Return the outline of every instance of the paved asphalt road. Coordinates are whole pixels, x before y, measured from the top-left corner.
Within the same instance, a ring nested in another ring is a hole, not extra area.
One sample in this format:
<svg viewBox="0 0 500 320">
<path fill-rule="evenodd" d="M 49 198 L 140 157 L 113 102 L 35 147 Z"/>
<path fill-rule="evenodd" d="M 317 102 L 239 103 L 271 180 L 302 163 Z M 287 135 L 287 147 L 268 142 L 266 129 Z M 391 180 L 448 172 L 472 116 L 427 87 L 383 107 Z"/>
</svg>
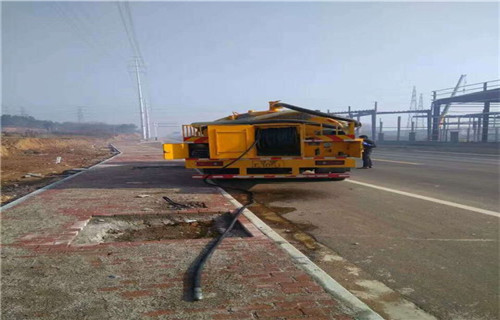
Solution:
<svg viewBox="0 0 500 320">
<path fill-rule="evenodd" d="M 405 297 L 429 313 L 441 319 L 497 319 L 499 295 L 499 218 L 491 215 L 411 197 L 364 185 L 345 181 L 266 184 L 256 185 L 252 189 L 257 199 L 272 207 L 283 207 L 296 209 L 283 216 L 293 222 L 311 224 L 316 227 L 308 232 L 319 241 L 391 288 L 403 293 Z M 499 211 L 499 157 L 494 155 L 483 155 L 425 152 L 409 149 L 392 149 L 376 148 L 373 154 L 374 168 L 367 170 L 353 170 L 351 180 L 434 198 L 490 211 Z"/>
</svg>

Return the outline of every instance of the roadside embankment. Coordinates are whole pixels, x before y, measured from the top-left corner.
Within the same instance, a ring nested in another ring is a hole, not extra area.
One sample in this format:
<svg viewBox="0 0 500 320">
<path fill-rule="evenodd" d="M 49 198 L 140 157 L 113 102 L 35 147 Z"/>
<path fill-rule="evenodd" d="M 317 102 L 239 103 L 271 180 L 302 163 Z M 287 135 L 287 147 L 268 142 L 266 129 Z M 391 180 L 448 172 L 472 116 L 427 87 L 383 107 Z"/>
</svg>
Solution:
<svg viewBox="0 0 500 320">
<path fill-rule="evenodd" d="M 24 137 L 20 135 L 2 135 L 1 144 L 1 181 L 2 191 L 1 200 L 2 204 L 12 201 L 26 194 L 55 181 L 63 177 L 70 170 L 76 168 L 86 168 L 109 157 L 112 153 L 108 146 L 112 139 L 81 136 L 54 136 Z"/>
</svg>

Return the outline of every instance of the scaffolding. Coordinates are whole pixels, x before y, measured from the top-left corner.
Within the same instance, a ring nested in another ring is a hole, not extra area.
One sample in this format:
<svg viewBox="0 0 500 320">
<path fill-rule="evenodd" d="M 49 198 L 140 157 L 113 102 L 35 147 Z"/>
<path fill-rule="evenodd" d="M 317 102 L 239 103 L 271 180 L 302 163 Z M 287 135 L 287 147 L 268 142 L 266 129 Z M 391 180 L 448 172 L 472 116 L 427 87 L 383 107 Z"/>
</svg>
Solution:
<svg viewBox="0 0 500 320">
<path fill-rule="evenodd" d="M 327 111 L 333 115 L 345 115 L 360 122 L 362 117 L 370 117 L 371 129 L 370 135 L 372 140 L 380 142 L 387 141 L 407 141 L 411 142 L 418 141 L 463 142 L 500 142 L 500 79 L 485 82 L 470 84 L 463 84 L 463 74 L 455 87 L 432 91 L 432 103 L 429 109 L 420 108 L 407 110 L 391 111 L 379 111 L 376 102 L 373 109 L 354 110 L 349 107 L 347 111 L 333 112 Z M 396 128 L 385 126 L 382 120 L 384 115 L 398 115 Z M 408 114 L 409 120 L 405 128 L 401 126 L 402 114 Z M 425 120 L 422 126 L 418 125 L 420 119 Z M 423 106 L 423 101 L 418 104 Z"/>
</svg>

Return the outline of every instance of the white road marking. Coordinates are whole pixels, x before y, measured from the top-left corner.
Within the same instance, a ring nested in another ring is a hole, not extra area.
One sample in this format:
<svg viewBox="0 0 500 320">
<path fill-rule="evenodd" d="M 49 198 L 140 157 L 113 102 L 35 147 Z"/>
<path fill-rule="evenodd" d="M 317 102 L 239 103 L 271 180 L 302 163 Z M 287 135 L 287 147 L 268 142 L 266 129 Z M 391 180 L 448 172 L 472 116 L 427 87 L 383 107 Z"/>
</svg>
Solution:
<svg viewBox="0 0 500 320">
<path fill-rule="evenodd" d="M 404 164 L 417 165 L 421 165 L 421 163 L 408 162 L 404 161 L 388 160 L 384 159 L 372 158 L 372 160 L 380 161 L 385 162 L 399 163 Z"/>
<path fill-rule="evenodd" d="M 398 190 L 379 186 L 371 184 L 353 180 L 345 180 L 345 181 L 356 184 L 377 189 L 398 194 L 410 197 L 428 201 L 445 205 L 462 209 L 475 212 L 493 216 L 500 218 L 500 213 L 493 211 L 474 207 L 453 202 L 415 194 Z"/>
<path fill-rule="evenodd" d="M 415 160 L 437 162 L 435 161 L 444 162 L 450 162 L 471 163 L 491 165 L 498 165 L 499 161 L 498 159 L 479 157 L 456 157 L 444 155 L 439 155 L 435 154 L 431 155 L 412 153 L 403 154 L 401 153 L 381 152 L 377 152 L 377 155 L 388 157 L 397 158 L 409 158 Z"/>
<path fill-rule="evenodd" d="M 422 241 L 435 241 L 454 242 L 498 242 L 498 240 L 494 239 L 450 239 L 430 238 L 425 239 L 415 238 L 406 238 L 407 240 Z"/>
<path fill-rule="evenodd" d="M 486 239 L 482 238 L 478 239 L 465 238 L 461 239 L 457 238 L 425 238 L 403 237 L 395 237 L 372 235 L 345 234 L 336 234 L 334 235 L 324 236 L 322 237 L 333 238 L 345 237 L 358 238 L 374 238 L 381 239 L 398 240 L 421 241 L 430 241 L 453 242 L 498 242 L 498 239 Z"/>
<path fill-rule="evenodd" d="M 492 154 L 474 153 L 468 153 L 462 152 L 464 153 L 456 152 L 452 152 L 434 151 L 426 151 L 420 150 L 417 152 L 428 153 L 432 153 L 451 154 L 456 154 L 466 156 L 477 156 L 496 157 L 500 157 L 500 155 L 496 154 Z"/>
</svg>

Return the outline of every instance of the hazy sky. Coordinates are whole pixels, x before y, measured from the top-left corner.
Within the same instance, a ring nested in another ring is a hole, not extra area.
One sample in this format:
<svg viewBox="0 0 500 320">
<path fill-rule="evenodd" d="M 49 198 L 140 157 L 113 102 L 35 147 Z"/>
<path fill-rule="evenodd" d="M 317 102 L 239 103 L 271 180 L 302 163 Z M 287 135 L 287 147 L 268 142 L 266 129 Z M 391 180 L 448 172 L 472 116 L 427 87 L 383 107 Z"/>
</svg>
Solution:
<svg viewBox="0 0 500 320">
<path fill-rule="evenodd" d="M 130 6 L 138 41 L 147 67 L 147 90 L 155 121 L 184 123 L 221 117 L 236 111 L 243 112 L 249 109 L 265 109 L 269 100 L 281 100 L 288 103 L 315 109 L 345 110 L 348 105 L 360 109 L 371 108 L 377 100 L 381 110 L 409 109 L 413 84 L 424 94 L 425 108 L 430 104 L 430 90 L 453 87 L 461 74 L 467 74 L 468 84 L 499 78 L 499 3 L 391 3 L 295 2 L 285 3 L 239 2 L 233 3 L 131 2 Z M 139 123 L 137 92 L 129 66 L 132 55 L 116 2 L 72 2 L 60 3 L 38 2 L 2 2 L 2 80 L 3 112 L 18 113 L 21 106 L 34 117 L 60 121 L 77 119 L 77 107 L 83 105 L 85 120 L 118 123 Z"/>
</svg>

